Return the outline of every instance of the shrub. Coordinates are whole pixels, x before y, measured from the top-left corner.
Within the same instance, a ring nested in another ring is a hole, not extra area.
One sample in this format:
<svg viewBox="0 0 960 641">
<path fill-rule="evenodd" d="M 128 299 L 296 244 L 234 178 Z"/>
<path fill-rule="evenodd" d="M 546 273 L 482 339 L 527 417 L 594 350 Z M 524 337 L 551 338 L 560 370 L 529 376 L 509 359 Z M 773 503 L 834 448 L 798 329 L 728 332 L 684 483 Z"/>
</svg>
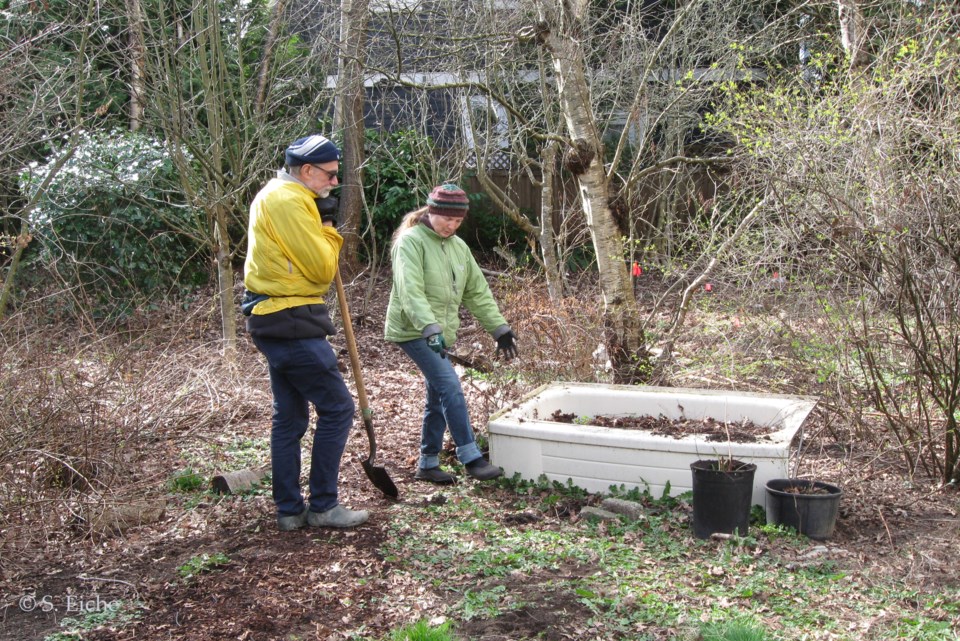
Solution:
<svg viewBox="0 0 960 641">
<path fill-rule="evenodd" d="M 364 196 L 372 218 L 372 238 L 367 238 L 368 246 L 376 247 L 368 253 L 387 253 L 393 232 L 407 213 L 424 205 L 431 181 L 430 177 L 433 154 L 433 143 L 429 138 L 412 131 L 399 131 L 384 133 L 371 130 L 367 132 L 367 162 L 364 169 Z"/>
<path fill-rule="evenodd" d="M 173 287 L 199 285 L 206 279 L 207 261 L 200 259 L 201 245 L 195 240 L 203 223 L 197 212 L 187 205 L 179 188 L 174 166 L 162 143 L 138 133 L 116 132 L 85 132 L 76 150 L 39 199 L 29 221 L 36 245 L 32 258 L 69 287 L 79 287 L 82 299 L 90 300 L 100 313 L 112 314 Z M 57 159 L 67 151 L 59 149 L 53 151 L 45 164 L 34 164 L 22 170 L 19 189 L 27 197 L 33 196 Z"/>
</svg>

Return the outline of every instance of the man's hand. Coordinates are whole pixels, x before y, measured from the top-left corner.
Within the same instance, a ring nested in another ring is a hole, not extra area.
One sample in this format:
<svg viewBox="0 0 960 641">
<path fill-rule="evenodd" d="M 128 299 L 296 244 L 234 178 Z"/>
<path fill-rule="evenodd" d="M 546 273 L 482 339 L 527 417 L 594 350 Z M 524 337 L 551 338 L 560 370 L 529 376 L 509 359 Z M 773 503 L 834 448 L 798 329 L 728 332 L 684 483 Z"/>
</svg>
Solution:
<svg viewBox="0 0 960 641">
<path fill-rule="evenodd" d="M 437 333 L 426 338 L 427 344 L 430 348 L 441 356 L 441 358 L 446 358 L 446 350 L 447 346 L 441 333 Z"/>
<path fill-rule="evenodd" d="M 512 330 L 506 332 L 497 339 L 497 344 L 496 355 L 500 357 L 501 353 L 507 361 L 511 360 L 520 354 L 516 345 L 516 338 Z"/>
<path fill-rule="evenodd" d="M 328 197 L 315 199 L 322 222 L 325 226 L 331 226 L 336 227 L 338 223 L 339 199 L 333 195 Z"/>
</svg>

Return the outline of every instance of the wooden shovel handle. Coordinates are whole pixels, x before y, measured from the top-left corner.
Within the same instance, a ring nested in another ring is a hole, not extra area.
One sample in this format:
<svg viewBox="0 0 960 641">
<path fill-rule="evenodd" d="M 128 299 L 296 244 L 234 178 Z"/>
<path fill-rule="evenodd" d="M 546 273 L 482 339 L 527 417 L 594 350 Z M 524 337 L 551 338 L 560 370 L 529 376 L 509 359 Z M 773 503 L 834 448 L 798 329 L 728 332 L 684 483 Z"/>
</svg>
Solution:
<svg viewBox="0 0 960 641">
<path fill-rule="evenodd" d="M 335 282 L 343 327 L 355 381 L 362 417 L 368 420 L 370 412 L 367 398 L 362 378 L 361 367 L 351 319 L 341 276 L 338 268 L 335 275 Z"/>
</svg>

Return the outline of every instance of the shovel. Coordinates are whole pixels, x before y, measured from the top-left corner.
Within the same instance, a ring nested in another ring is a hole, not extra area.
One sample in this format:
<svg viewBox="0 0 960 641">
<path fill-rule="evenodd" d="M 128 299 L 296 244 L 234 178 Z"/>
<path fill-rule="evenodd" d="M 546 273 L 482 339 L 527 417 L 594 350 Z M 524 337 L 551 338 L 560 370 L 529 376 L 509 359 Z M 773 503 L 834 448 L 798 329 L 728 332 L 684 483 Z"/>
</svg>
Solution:
<svg viewBox="0 0 960 641">
<path fill-rule="evenodd" d="M 340 274 L 338 269 L 335 277 L 335 281 L 344 332 L 346 338 L 360 406 L 363 423 L 368 437 L 370 450 L 368 459 L 361 459 L 361 463 L 364 470 L 371 482 L 386 495 L 396 499 L 400 493 L 384 467 L 375 465 L 376 449 L 375 435 L 372 423 L 372 411 L 369 407 L 363 382 L 358 352 L 353 330 L 352 323 Z"/>
</svg>

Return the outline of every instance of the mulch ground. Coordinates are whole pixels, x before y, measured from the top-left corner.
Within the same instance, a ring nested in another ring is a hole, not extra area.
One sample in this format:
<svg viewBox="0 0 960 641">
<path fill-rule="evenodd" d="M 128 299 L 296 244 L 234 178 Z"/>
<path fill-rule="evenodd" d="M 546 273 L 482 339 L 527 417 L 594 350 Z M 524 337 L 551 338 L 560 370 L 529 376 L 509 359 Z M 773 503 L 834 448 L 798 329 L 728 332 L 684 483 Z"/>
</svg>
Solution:
<svg viewBox="0 0 960 641">
<path fill-rule="evenodd" d="M 423 527 L 429 527 L 428 507 L 437 488 L 412 479 L 418 448 L 422 390 L 420 376 L 403 355 L 381 339 L 382 306 L 363 310 L 367 321 L 355 324 L 380 446 L 377 463 L 386 467 L 401 492 L 399 502 L 388 499 L 369 483 L 358 461 L 368 454 L 364 430 L 355 429 L 348 444 L 341 479 L 342 503 L 372 511 L 371 522 L 355 530 L 277 532 L 269 496 L 211 497 L 198 505 L 173 496 L 161 521 L 110 538 L 68 534 L 28 563 L 8 563 L 3 580 L 4 608 L 0 617 L 0 639 L 23 641 L 53 633 L 63 616 L 80 616 L 94 593 L 102 600 L 137 600 L 145 606 L 140 620 L 117 629 L 101 628 L 85 636 L 99 641 L 343 639 L 344 631 L 362 629 L 374 639 L 394 628 L 440 611 L 445 602 L 458 598 L 442 589 L 400 579 L 379 550 L 389 535 L 391 510 L 412 510 L 422 514 Z M 826 411 L 817 410 L 809 420 L 798 474 L 839 483 L 846 491 L 831 548 L 842 551 L 841 563 L 859 570 L 893 578 L 926 591 L 960 582 L 956 551 L 960 546 L 960 493 L 954 490 L 932 491 L 930 484 L 913 483 L 903 475 L 898 458 L 838 444 L 828 435 Z M 551 601 L 495 619 L 469 622 L 465 631 L 473 639 L 567 639 L 564 622 L 583 613 L 583 605 L 572 599 Z M 204 553 L 224 553 L 231 559 L 223 571 L 204 573 L 184 582 L 176 572 L 186 561 Z M 480 385 L 466 384 L 465 391 L 479 429 L 501 401 Z M 531 517 L 506 510 L 499 516 L 507 527 L 524 520 L 524 527 L 557 527 L 576 514 L 575 504 L 561 514 Z M 265 368 L 246 338 L 241 344 L 241 360 L 261 394 L 270 398 Z M 269 407 L 230 427 L 260 439 L 269 431 Z M 485 346 L 470 352 L 491 353 L 493 346 L 476 327 L 466 326 L 463 344 Z M 530 589 L 538 577 L 505 578 L 516 591 Z M 169 449 L 158 443 L 155 458 L 175 457 L 180 443 Z M 350 290 L 355 311 L 363 305 L 361 287 Z M 55 607 L 47 613 L 39 600 L 46 594 Z M 342 337 L 333 340 L 348 364 Z M 194 433 L 190 439 L 214 438 L 214 433 Z M 35 596 L 34 607 L 24 607 L 23 597 Z M 564 568 L 572 576 L 587 569 Z M 497 499 L 497 490 L 487 490 L 488 498 Z"/>
</svg>

